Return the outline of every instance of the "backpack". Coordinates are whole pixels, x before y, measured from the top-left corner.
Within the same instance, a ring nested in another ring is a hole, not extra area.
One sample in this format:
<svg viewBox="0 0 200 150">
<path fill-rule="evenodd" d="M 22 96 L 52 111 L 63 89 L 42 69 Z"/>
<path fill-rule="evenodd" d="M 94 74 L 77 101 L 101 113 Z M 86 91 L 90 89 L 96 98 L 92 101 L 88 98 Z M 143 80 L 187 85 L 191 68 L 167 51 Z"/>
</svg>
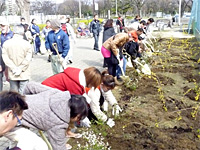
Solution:
<svg viewBox="0 0 200 150">
<path fill-rule="evenodd" d="M 138 43 L 130 41 L 131 42 L 127 42 L 124 47 L 125 50 L 131 57 L 136 58 L 137 56 L 137 52 L 138 54 L 139 47 Z"/>
<path fill-rule="evenodd" d="M 65 23 L 61 24 L 61 27 L 64 32 L 69 36 L 67 29 L 67 27 Z"/>
</svg>

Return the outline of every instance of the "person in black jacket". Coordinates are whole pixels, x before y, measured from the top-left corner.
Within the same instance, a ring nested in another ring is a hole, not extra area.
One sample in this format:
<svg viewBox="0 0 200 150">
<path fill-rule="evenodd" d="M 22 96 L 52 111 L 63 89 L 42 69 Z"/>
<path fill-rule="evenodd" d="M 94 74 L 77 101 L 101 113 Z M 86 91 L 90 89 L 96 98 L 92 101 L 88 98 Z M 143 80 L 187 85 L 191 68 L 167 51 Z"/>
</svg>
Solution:
<svg viewBox="0 0 200 150">
<path fill-rule="evenodd" d="M 113 26 L 113 19 L 108 19 L 104 26 L 103 37 L 103 43 L 109 38 L 116 34 L 114 29 Z M 104 60 L 103 67 L 107 67 L 107 65 L 105 61 L 105 57 Z"/>
<path fill-rule="evenodd" d="M 124 28 L 125 27 L 124 20 L 120 14 L 119 15 L 119 16 L 116 22 L 116 24 L 119 28 L 119 32 L 123 32 L 122 31 Z"/>
<path fill-rule="evenodd" d="M 2 91 L 3 87 L 3 73 L 5 69 L 5 65 L 2 58 L 2 50 L 0 46 L 0 91 Z"/>
<path fill-rule="evenodd" d="M 95 41 L 94 46 L 94 50 L 100 51 L 99 48 L 98 44 L 100 29 L 101 31 L 100 24 L 100 23 L 98 19 L 98 15 L 96 14 L 95 13 L 93 21 L 90 23 L 90 33 L 93 33 L 93 36 Z"/>
</svg>

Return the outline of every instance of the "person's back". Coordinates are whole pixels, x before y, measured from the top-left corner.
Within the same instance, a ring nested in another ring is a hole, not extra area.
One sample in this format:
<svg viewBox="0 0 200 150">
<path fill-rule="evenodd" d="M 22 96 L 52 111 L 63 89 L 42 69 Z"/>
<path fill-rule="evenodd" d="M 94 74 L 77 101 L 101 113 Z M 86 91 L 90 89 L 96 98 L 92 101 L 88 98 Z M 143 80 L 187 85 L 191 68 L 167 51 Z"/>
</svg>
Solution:
<svg viewBox="0 0 200 150">
<path fill-rule="evenodd" d="M 82 69 L 67 67 L 69 68 L 65 69 L 63 73 L 60 73 L 52 76 L 43 81 L 42 84 L 50 87 L 58 89 L 62 91 L 67 91 L 67 90 L 72 94 L 78 94 L 83 95 L 85 91 L 84 90 L 84 86 L 79 84 L 79 74 L 81 70 Z"/>
</svg>

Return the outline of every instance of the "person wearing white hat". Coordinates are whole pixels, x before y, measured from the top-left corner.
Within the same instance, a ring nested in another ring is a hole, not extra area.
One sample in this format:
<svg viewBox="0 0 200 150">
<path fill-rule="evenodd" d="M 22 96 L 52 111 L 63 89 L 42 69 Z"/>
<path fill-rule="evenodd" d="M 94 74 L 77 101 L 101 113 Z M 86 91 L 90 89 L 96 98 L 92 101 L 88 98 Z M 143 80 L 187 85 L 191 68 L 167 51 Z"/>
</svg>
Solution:
<svg viewBox="0 0 200 150">
<path fill-rule="evenodd" d="M 0 22 L 1 30 L 1 47 L 2 47 L 4 42 L 7 40 L 12 38 L 13 37 L 13 33 L 10 29 L 9 27 L 9 23 L 5 20 L 3 20 Z"/>
<path fill-rule="evenodd" d="M 0 21 L 1 33 L 1 49 L 3 46 L 4 42 L 12 38 L 13 37 L 13 33 L 10 29 L 9 24 L 7 20 L 4 19 Z M 8 69 L 6 66 L 5 71 L 5 73 L 4 71 L 6 79 L 5 84 L 9 84 L 8 73 Z M 3 75 L 1 72 L 1 76 L 3 77 Z M 3 87 L 4 86 L 0 87 L 3 88 Z"/>
</svg>

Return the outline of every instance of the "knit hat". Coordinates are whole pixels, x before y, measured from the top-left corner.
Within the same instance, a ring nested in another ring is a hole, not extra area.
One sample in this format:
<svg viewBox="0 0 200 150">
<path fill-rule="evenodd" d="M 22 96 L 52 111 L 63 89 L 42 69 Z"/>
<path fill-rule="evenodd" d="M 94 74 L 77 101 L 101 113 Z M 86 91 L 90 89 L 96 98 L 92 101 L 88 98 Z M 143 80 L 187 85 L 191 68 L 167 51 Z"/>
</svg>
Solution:
<svg viewBox="0 0 200 150">
<path fill-rule="evenodd" d="M 58 19 L 54 19 L 50 21 L 52 29 L 53 28 L 60 28 L 61 24 L 59 20 Z"/>
</svg>

